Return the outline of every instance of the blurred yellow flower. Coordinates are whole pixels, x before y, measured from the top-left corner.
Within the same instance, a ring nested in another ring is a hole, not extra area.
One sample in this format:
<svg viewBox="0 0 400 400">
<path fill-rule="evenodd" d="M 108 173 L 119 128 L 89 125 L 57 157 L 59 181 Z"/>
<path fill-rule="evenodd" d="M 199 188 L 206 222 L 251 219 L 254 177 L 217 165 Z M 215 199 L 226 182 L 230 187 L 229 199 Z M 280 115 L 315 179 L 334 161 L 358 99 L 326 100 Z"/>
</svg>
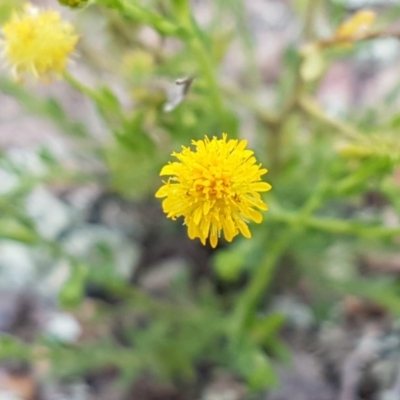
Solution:
<svg viewBox="0 0 400 400">
<path fill-rule="evenodd" d="M 222 230 L 226 240 L 230 242 L 237 235 L 241 233 L 247 238 L 252 237 L 247 223 L 251 220 L 257 223 L 262 222 L 262 214 L 254 209 L 267 210 L 267 205 L 263 202 L 259 193 L 271 190 L 271 185 L 261 181 L 261 176 L 268 172 L 256 163 L 253 151 L 246 149 L 247 141 L 228 139 L 224 132 L 222 139 L 214 137 L 210 140 L 206 135 L 205 140 L 191 141 L 196 150 L 183 146 L 180 153 L 172 153 L 179 161 L 170 163 L 162 168 L 160 175 L 166 175 L 171 176 L 157 192 L 155 197 L 164 198 L 162 205 L 167 217 L 173 219 L 183 216 L 185 224 L 188 228 L 188 234 L 191 239 L 199 238 L 204 245 L 209 236 L 212 248 L 216 247 Z"/>
<path fill-rule="evenodd" d="M 376 15 L 374 11 L 370 10 L 361 10 L 356 13 L 349 19 L 340 25 L 335 33 L 335 37 L 342 40 L 356 38 L 360 35 L 368 31 L 375 21 Z"/>
<path fill-rule="evenodd" d="M 1 40 L 2 54 L 8 64 L 11 68 L 14 76 L 18 79 L 20 79 L 27 75 L 33 76 L 35 78 L 47 78 L 54 74 L 56 75 L 61 73 L 65 70 L 68 57 L 73 50 L 77 42 L 78 38 L 74 31 L 73 27 L 68 23 L 63 21 L 59 13 L 54 11 L 41 11 L 37 8 L 29 4 L 24 7 L 24 12 L 20 14 L 15 13 L 1 30 L 3 38 Z"/>
</svg>

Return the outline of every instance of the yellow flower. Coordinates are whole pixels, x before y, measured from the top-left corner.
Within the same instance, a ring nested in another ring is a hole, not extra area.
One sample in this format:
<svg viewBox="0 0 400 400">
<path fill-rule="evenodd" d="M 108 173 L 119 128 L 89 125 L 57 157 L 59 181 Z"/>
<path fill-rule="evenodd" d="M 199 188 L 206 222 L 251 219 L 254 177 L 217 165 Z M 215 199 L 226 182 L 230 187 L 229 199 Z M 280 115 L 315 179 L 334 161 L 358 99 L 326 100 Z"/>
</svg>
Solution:
<svg viewBox="0 0 400 400">
<path fill-rule="evenodd" d="M 75 33 L 72 25 L 62 20 L 58 12 L 52 11 L 41 11 L 37 8 L 29 4 L 24 7 L 24 12 L 20 14 L 15 13 L 2 29 L 3 40 L 1 39 L 2 53 L 7 63 L 12 69 L 14 76 L 19 79 L 26 75 L 30 75 L 36 78 L 47 78 L 54 74 L 61 74 L 65 69 L 69 54 L 73 51 L 79 37 Z"/>
<path fill-rule="evenodd" d="M 371 10 L 361 10 L 354 14 L 351 18 L 340 25 L 337 30 L 335 34 L 336 38 L 341 40 L 357 38 L 359 36 L 367 32 L 371 27 L 375 21 L 377 15 Z"/>
<path fill-rule="evenodd" d="M 250 220 L 258 223 L 262 222 L 262 214 L 254 209 L 267 210 L 267 205 L 263 202 L 259 193 L 270 190 L 272 185 L 261 181 L 261 176 L 268 172 L 257 163 L 252 151 L 246 149 L 247 141 L 229 140 L 224 132 L 222 140 L 214 137 L 210 140 L 206 135 L 205 140 L 191 141 L 197 150 L 182 146 L 182 152 L 171 154 L 180 161 L 170 163 L 162 168 L 160 175 L 167 175 L 171 176 L 157 192 L 155 197 L 164 198 L 162 205 L 167 217 L 173 219 L 183 216 L 185 224 L 188 228 L 188 234 L 191 239 L 199 238 L 204 245 L 208 236 L 214 249 L 217 245 L 222 230 L 226 240 L 230 242 L 237 235 L 241 233 L 247 238 L 252 237 L 246 222 Z"/>
</svg>

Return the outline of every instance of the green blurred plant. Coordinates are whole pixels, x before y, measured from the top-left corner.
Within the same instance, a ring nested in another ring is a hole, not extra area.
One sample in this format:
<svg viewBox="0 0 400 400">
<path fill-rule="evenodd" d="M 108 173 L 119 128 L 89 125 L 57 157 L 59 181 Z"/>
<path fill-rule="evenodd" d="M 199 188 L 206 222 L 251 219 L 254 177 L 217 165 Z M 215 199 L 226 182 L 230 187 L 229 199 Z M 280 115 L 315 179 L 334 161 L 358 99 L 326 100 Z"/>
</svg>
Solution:
<svg viewBox="0 0 400 400">
<path fill-rule="evenodd" d="M 106 127 L 114 134 L 112 143 L 92 145 L 88 129 L 83 122 L 72 121 L 54 99 L 37 99 L 24 88 L 5 79 L 0 80 L 1 90 L 17 99 L 28 112 L 50 119 L 63 131 L 77 137 L 109 166 L 110 174 L 109 188 L 128 198 L 145 198 L 152 195 L 159 185 L 158 172 L 173 151 L 207 134 L 214 136 L 227 131 L 232 138 L 240 136 L 237 108 L 250 113 L 256 122 L 258 155 L 269 168 L 274 190 L 268 195 L 270 208 L 262 225 L 254 229 L 252 241 L 237 240 L 227 248 L 216 250 L 214 257 L 215 272 L 220 279 L 232 284 L 244 276 L 249 280 L 240 290 L 222 301 L 209 287 L 191 295 L 188 281 L 181 282 L 174 293 L 180 293 L 168 303 L 154 299 L 113 274 L 113 261 L 104 256 L 104 268 L 67 254 L 54 243 L 49 243 L 40 238 L 29 220 L 19 212 L 18 204 L 36 180 L 27 179 L 27 185 L 0 198 L 0 208 L 5 216 L 0 229 L 0 235 L 33 244 L 49 246 L 57 257 L 67 257 L 72 266 L 71 276 L 60 295 L 63 306 L 80 306 L 87 281 L 95 282 L 123 300 L 120 313 L 135 311 L 136 319 L 145 321 L 128 327 L 124 334 L 125 346 L 108 338 L 70 348 L 47 342 L 44 356 L 51 359 L 59 374 L 68 374 L 109 364 L 117 365 L 123 375 L 135 375 L 147 370 L 161 377 L 189 379 L 195 377 L 195 365 L 204 359 L 238 372 L 254 390 L 278 383 L 272 360 L 288 360 L 288 351 L 279 339 L 279 331 L 285 321 L 281 315 L 268 311 L 266 300 L 283 256 L 290 255 L 301 275 L 307 278 L 320 299 L 351 293 L 372 299 L 400 315 L 397 283 L 390 279 L 369 279 L 356 273 L 331 274 L 326 265 L 335 261 L 329 249 L 336 247 L 345 249 L 347 263 L 335 268 L 356 268 L 357 255 L 369 249 L 395 249 L 400 235 L 400 227 L 386 226 L 381 208 L 371 209 L 367 218 L 363 201 L 368 192 L 379 193 L 396 212 L 400 211 L 400 186 L 395 174 L 398 167 L 400 142 L 396 134 L 400 118 L 394 107 L 371 121 L 367 112 L 356 119 L 354 109 L 341 118 L 333 117 L 318 103 L 315 93 L 329 66 L 342 56 L 350 59 L 359 48 L 378 38 L 400 35 L 385 28 L 390 15 L 382 15 L 380 28 L 375 30 L 368 22 L 365 30 L 359 30 L 360 24 L 350 19 L 343 37 L 344 8 L 316 0 L 297 1 L 294 5 L 303 24 L 302 47 L 290 43 L 284 57 L 285 63 L 276 86 L 275 103 L 270 109 L 256 99 L 261 82 L 254 55 L 250 30 L 244 17 L 244 3 L 239 0 L 218 3 L 218 14 L 208 28 L 198 25 L 188 0 L 154 1 L 96 0 L 93 7 L 80 12 L 99 14 L 108 21 L 110 40 L 117 44 L 118 65 L 109 64 L 126 86 L 130 102 L 128 108 L 105 82 L 101 87 L 90 87 L 67 72 L 64 76 L 66 82 L 93 102 Z M 225 86 L 219 72 L 219 67 L 232 41 L 238 35 L 246 57 L 245 85 Z M 1 356 L 32 356 L 34 346 L 20 348 L 10 337 L 3 339 Z M 316 33 L 317 19 L 332 10 L 332 36 L 320 39 Z M 139 39 L 140 27 L 149 27 L 158 34 L 158 42 L 152 47 Z M 232 17 L 239 29 L 226 31 L 217 21 L 224 16 Z M 171 53 L 163 48 L 169 38 L 179 44 Z M 398 88 L 387 95 L 389 107 L 398 99 Z M 176 89 L 175 94 L 169 96 L 167 87 Z M 104 309 L 104 316 L 116 312 Z"/>
</svg>

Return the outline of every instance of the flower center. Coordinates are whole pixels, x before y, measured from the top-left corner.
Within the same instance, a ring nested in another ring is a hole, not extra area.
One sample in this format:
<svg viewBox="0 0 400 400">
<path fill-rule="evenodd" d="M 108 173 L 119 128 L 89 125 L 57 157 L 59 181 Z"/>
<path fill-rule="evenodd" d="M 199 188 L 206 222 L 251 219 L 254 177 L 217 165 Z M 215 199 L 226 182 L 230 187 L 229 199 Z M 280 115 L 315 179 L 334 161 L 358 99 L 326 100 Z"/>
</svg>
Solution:
<svg viewBox="0 0 400 400">
<path fill-rule="evenodd" d="M 230 188 L 230 183 L 228 179 L 221 177 L 217 179 L 215 177 L 209 178 L 211 177 L 204 177 L 195 179 L 194 184 L 196 196 L 208 200 L 220 199 L 229 195 L 231 191 Z"/>
</svg>

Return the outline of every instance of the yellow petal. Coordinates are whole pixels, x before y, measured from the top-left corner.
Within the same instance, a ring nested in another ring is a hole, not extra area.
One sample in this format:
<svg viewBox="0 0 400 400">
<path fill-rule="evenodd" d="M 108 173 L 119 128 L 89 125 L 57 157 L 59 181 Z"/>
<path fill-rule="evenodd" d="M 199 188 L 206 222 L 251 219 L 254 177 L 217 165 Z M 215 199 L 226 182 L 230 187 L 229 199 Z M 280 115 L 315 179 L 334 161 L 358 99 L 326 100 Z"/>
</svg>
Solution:
<svg viewBox="0 0 400 400">
<path fill-rule="evenodd" d="M 216 248 L 216 247 L 218 243 L 218 236 L 216 230 L 211 230 L 210 241 L 210 245 L 211 243 L 212 248 Z"/>
<path fill-rule="evenodd" d="M 230 243 L 235 235 L 236 237 L 237 231 L 236 227 L 231 217 L 227 217 L 222 220 L 222 222 L 223 230 L 225 239 Z"/>
<path fill-rule="evenodd" d="M 206 200 L 203 206 L 203 213 L 205 217 L 209 212 L 211 207 L 211 202 L 207 200 Z"/>
<path fill-rule="evenodd" d="M 188 222 L 187 224 L 188 228 L 188 234 L 189 238 L 193 240 L 194 239 L 197 237 L 196 233 L 197 233 L 196 229 L 196 225 L 192 222 Z"/>
<path fill-rule="evenodd" d="M 200 222 L 203 214 L 202 207 L 200 206 L 198 206 L 195 211 L 194 213 L 193 220 L 194 224 L 199 225 Z"/>
<path fill-rule="evenodd" d="M 237 226 L 240 231 L 244 237 L 245 236 L 247 238 L 251 238 L 251 233 L 249 229 L 248 228 L 247 224 L 245 222 L 238 218 L 236 221 Z"/>
<path fill-rule="evenodd" d="M 209 217 L 205 217 L 201 226 L 201 231 L 202 237 L 208 237 L 209 232 L 211 223 L 211 219 Z"/>
<path fill-rule="evenodd" d="M 263 218 L 262 214 L 255 210 L 251 209 L 249 209 L 248 216 L 250 219 L 257 223 L 261 223 L 262 222 Z"/>
<path fill-rule="evenodd" d="M 255 182 L 257 183 L 252 183 L 251 186 L 250 185 L 252 191 L 262 192 L 267 191 L 269 191 L 272 187 L 269 183 L 265 182 Z"/>
<path fill-rule="evenodd" d="M 169 191 L 168 188 L 168 186 L 163 186 L 156 192 L 155 197 L 157 198 L 161 198 L 167 196 Z"/>
<path fill-rule="evenodd" d="M 173 164 L 169 164 L 163 167 L 160 173 L 160 176 L 169 175 L 175 175 L 175 169 L 174 162 Z"/>
</svg>

